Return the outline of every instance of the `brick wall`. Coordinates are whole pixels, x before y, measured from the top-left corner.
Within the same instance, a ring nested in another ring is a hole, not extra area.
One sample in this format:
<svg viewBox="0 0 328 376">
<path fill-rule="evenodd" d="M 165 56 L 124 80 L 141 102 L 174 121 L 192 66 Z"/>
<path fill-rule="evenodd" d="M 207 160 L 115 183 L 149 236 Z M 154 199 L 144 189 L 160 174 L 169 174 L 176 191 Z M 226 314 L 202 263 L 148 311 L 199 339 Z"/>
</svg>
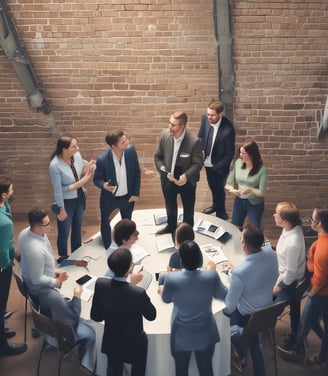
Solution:
<svg viewBox="0 0 328 376">
<path fill-rule="evenodd" d="M 189 126 L 196 133 L 200 117 L 210 99 L 217 96 L 218 72 L 213 29 L 212 0 L 119 0 L 108 2 L 79 0 L 35 2 L 9 0 L 8 5 L 34 67 L 35 72 L 45 91 L 45 96 L 54 111 L 46 116 L 28 107 L 23 89 L 2 50 L 0 52 L 0 170 L 13 176 L 15 187 L 14 211 L 17 215 L 25 213 L 33 205 L 49 206 L 53 199 L 48 176 L 49 157 L 54 148 L 58 135 L 68 133 L 76 136 L 84 158 L 94 158 L 107 148 L 103 138 L 108 130 L 123 128 L 137 149 L 143 170 L 141 198 L 136 207 L 162 207 L 163 201 L 158 178 L 148 170 L 154 170 L 153 157 L 156 139 L 162 128 L 167 126 L 170 113 L 178 109 L 184 110 L 190 115 Z M 327 97 L 328 5 L 326 0 L 252 1 L 233 0 L 232 5 L 235 76 L 235 124 L 237 132 L 237 144 L 251 137 L 259 143 L 264 160 L 269 169 L 269 182 L 265 220 L 267 233 L 274 230 L 271 215 L 278 200 L 293 200 L 301 209 L 306 219 L 314 205 L 327 205 L 327 141 L 318 143 L 316 136 L 318 117 Z M 99 190 L 90 183 L 86 220 L 96 222 L 99 216 L 98 203 Z M 198 187 L 196 208 L 200 210 L 210 202 L 204 172 Z M 229 210 L 232 199 L 228 197 Z"/>
</svg>

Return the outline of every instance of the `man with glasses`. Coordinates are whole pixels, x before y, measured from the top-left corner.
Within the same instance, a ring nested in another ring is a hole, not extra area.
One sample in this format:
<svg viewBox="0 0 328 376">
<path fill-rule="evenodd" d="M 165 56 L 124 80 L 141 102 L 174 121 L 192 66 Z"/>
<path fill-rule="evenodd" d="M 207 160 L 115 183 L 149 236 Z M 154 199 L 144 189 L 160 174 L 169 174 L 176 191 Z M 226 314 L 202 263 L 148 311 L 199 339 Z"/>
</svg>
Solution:
<svg viewBox="0 0 328 376">
<path fill-rule="evenodd" d="M 32 208 L 28 214 L 28 219 L 30 227 L 24 229 L 19 233 L 18 241 L 20 256 L 20 269 L 23 281 L 24 281 L 33 300 L 37 303 L 39 291 L 43 287 L 53 288 L 62 284 L 68 277 L 67 273 L 55 268 L 55 262 L 51 245 L 47 236 L 49 232 L 51 222 L 46 211 L 39 208 Z"/>
<path fill-rule="evenodd" d="M 299 362 L 304 362 L 305 355 L 304 346 L 304 341 L 310 331 L 321 315 L 324 325 L 324 329 L 322 335 L 320 353 L 312 356 L 305 360 L 305 364 L 310 367 L 317 366 L 321 368 L 328 368 L 328 209 L 323 209 L 315 208 L 310 219 L 312 229 L 318 233 L 318 238 L 311 246 L 309 250 L 307 265 L 308 271 L 313 273 L 310 282 L 310 289 L 308 293 L 308 298 L 304 307 L 299 328 L 297 334 L 295 344 L 292 350 L 285 349 L 283 346 L 278 346 L 278 351 L 283 358 L 290 361 Z"/>
</svg>

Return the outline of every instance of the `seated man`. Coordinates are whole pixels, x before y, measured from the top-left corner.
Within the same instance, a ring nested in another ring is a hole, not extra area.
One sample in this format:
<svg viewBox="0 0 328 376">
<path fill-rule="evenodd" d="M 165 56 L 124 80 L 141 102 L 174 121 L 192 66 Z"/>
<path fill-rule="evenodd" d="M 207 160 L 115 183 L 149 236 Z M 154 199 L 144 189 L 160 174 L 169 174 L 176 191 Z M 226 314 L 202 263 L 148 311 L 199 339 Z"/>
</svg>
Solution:
<svg viewBox="0 0 328 376">
<path fill-rule="evenodd" d="M 250 317 L 253 312 L 266 306 L 272 304 L 272 290 L 278 276 L 278 265 L 276 253 L 270 247 L 262 247 L 264 240 L 263 233 L 253 225 L 246 225 L 241 235 L 242 250 L 246 256 L 244 261 L 237 267 L 232 270 L 230 286 L 226 298 L 226 307 L 223 312 L 230 317 L 231 335 L 231 341 L 238 353 L 241 366 L 245 365 L 247 351 L 241 343 L 241 328 L 245 327 L 248 322 Z M 265 376 L 265 366 L 259 336 L 257 335 L 250 339 L 250 344 L 249 346 L 252 358 L 254 376 Z"/>
<path fill-rule="evenodd" d="M 31 298 L 37 303 L 38 296 L 40 289 L 46 287 L 53 288 L 62 284 L 68 277 L 67 273 L 59 269 L 55 269 L 55 262 L 50 242 L 47 236 L 50 230 L 50 226 L 51 222 L 46 211 L 39 208 L 32 208 L 28 214 L 28 219 L 30 227 L 23 229 L 18 236 L 18 240 L 20 256 L 20 269 L 23 280 L 27 286 Z"/>
<path fill-rule="evenodd" d="M 60 322 L 73 328 L 76 342 L 82 340 L 80 347 L 81 363 L 82 367 L 91 374 L 93 373 L 96 365 L 96 350 L 95 345 L 96 335 L 94 329 L 89 326 L 80 316 L 81 312 L 81 299 L 82 289 L 80 285 L 74 288 L 74 295 L 72 299 L 64 298 L 57 289 L 49 288 L 42 288 L 39 292 L 38 297 L 41 313 L 51 318 L 55 321 Z M 53 346 L 57 346 L 55 339 L 49 336 L 45 339 Z"/>
<path fill-rule="evenodd" d="M 131 251 L 124 247 L 120 247 L 110 255 L 108 259 L 108 266 L 114 273 L 113 278 L 98 278 L 95 287 L 90 317 L 94 320 L 98 322 L 105 320 L 105 325 L 102 343 L 102 352 L 106 354 L 108 359 L 107 376 L 112 375 L 118 376 L 123 374 L 123 362 L 132 363 L 132 375 L 136 375 L 141 376 L 145 374 L 147 354 L 148 340 L 147 336 L 143 329 L 143 317 L 152 322 L 156 316 L 156 310 L 149 298 L 145 290 L 137 286 L 132 285 L 127 282 L 127 277 L 133 268 Z"/>
</svg>

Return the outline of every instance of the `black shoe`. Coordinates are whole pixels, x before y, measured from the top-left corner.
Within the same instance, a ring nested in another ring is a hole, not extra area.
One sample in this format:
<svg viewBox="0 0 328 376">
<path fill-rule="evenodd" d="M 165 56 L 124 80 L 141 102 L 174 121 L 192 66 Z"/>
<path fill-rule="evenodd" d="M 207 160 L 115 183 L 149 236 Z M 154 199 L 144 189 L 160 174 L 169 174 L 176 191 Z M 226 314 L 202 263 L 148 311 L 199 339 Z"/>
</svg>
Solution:
<svg viewBox="0 0 328 376">
<path fill-rule="evenodd" d="M 37 338 L 41 336 L 42 335 L 40 331 L 37 329 L 32 327 L 31 329 L 32 335 L 33 338 Z"/>
<path fill-rule="evenodd" d="M 203 211 L 204 214 L 209 214 L 207 215 L 214 213 L 216 211 L 214 207 L 212 206 L 205 208 Z"/>
<path fill-rule="evenodd" d="M 217 217 L 223 219 L 223 220 L 227 220 L 229 218 L 227 214 L 225 213 L 217 215 Z"/>
<path fill-rule="evenodd" d="M 167 226 L 161 229 L 156 232 L 156 235 L 160 235 L 170 233 L 172 234 L 174 231 L 173 231 Z"/>
<path fill-rule="evenodd" d="M 68 258 L 68 256 L 61 256 L 56 260 L 59 265 L 63 260 L 64 260 Z"/>
<path fill-rule="evenodd" d="M 16 343 L 7 343 L 7 344 L 0 347 L 0 356 L 4 356 L 17 355 L 22 353 L 26 351 L 27 349 L 27 347 L 26 343 L 14 344 Z"/>
<path fill-rule="evenodd" d="M 5 332 L 5 338 L 8 339 L 9 339 L 15 336 L 16 334 L 16 332 L 15 331 L 11 331 L 9 330 Z"/>
<path fill-rule="evenodd" d="M 282 344 L 279 346 L 283 348 L 283 349 L 291 351 L 293 349 L 296 339 L 295 335 L 289 334 L 284 340 Z"/>
</svg>

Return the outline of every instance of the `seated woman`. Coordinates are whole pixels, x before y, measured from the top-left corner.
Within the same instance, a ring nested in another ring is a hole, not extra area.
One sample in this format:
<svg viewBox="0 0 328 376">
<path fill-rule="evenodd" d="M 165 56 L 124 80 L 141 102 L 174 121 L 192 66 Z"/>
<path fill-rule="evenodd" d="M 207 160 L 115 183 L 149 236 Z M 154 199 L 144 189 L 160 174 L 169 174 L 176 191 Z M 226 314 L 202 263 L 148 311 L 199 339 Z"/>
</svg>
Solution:
<svg viewBox="0 0 328 376">
<path fill-rule="evenodd" d="M 201 269 L 203 262 L 202 254 L 198 244 L 193 241 L 186 241 L 180 246 L 179 253 L 183 270 L 176 272 L 167 274 L 165 279 L 164 286 L 159 286 L 158 291 L 162 296 L 163 302 L 168 303 L 173 302 L 174 306 L 172 314 L 171 325 L 171 353 L 175 361 L 176 376 L 187 375 L 190 361 L 191 353 L 195 352 L 196 361 L 200 376 L 213 376 L 212 359 L 214 353 L 215 345 L 220 339 L 217 327 L 212 310 L 212 298 L 221 299 L 225 298 L 227 290 L 221 281 L 216 269 L 215 263 L 210 261 L 207 265 L 205 270 Z"/>
<path fill-rule="evenodd" d="M 182 243 L 188 240 L 193 241 L 195 237 L 194 231 L 191 225 L 187 223 L 182 222 L 178 224 L 178 225 L 175 232 L 175 244 L 176 250 L 171 256 L 169 260 L 169 265 L 167 266 L 167 270 L 168 272 L 182 270 L 180 258 L 178 251 L 179 247 L 183 244 Z"/>
</svg>

